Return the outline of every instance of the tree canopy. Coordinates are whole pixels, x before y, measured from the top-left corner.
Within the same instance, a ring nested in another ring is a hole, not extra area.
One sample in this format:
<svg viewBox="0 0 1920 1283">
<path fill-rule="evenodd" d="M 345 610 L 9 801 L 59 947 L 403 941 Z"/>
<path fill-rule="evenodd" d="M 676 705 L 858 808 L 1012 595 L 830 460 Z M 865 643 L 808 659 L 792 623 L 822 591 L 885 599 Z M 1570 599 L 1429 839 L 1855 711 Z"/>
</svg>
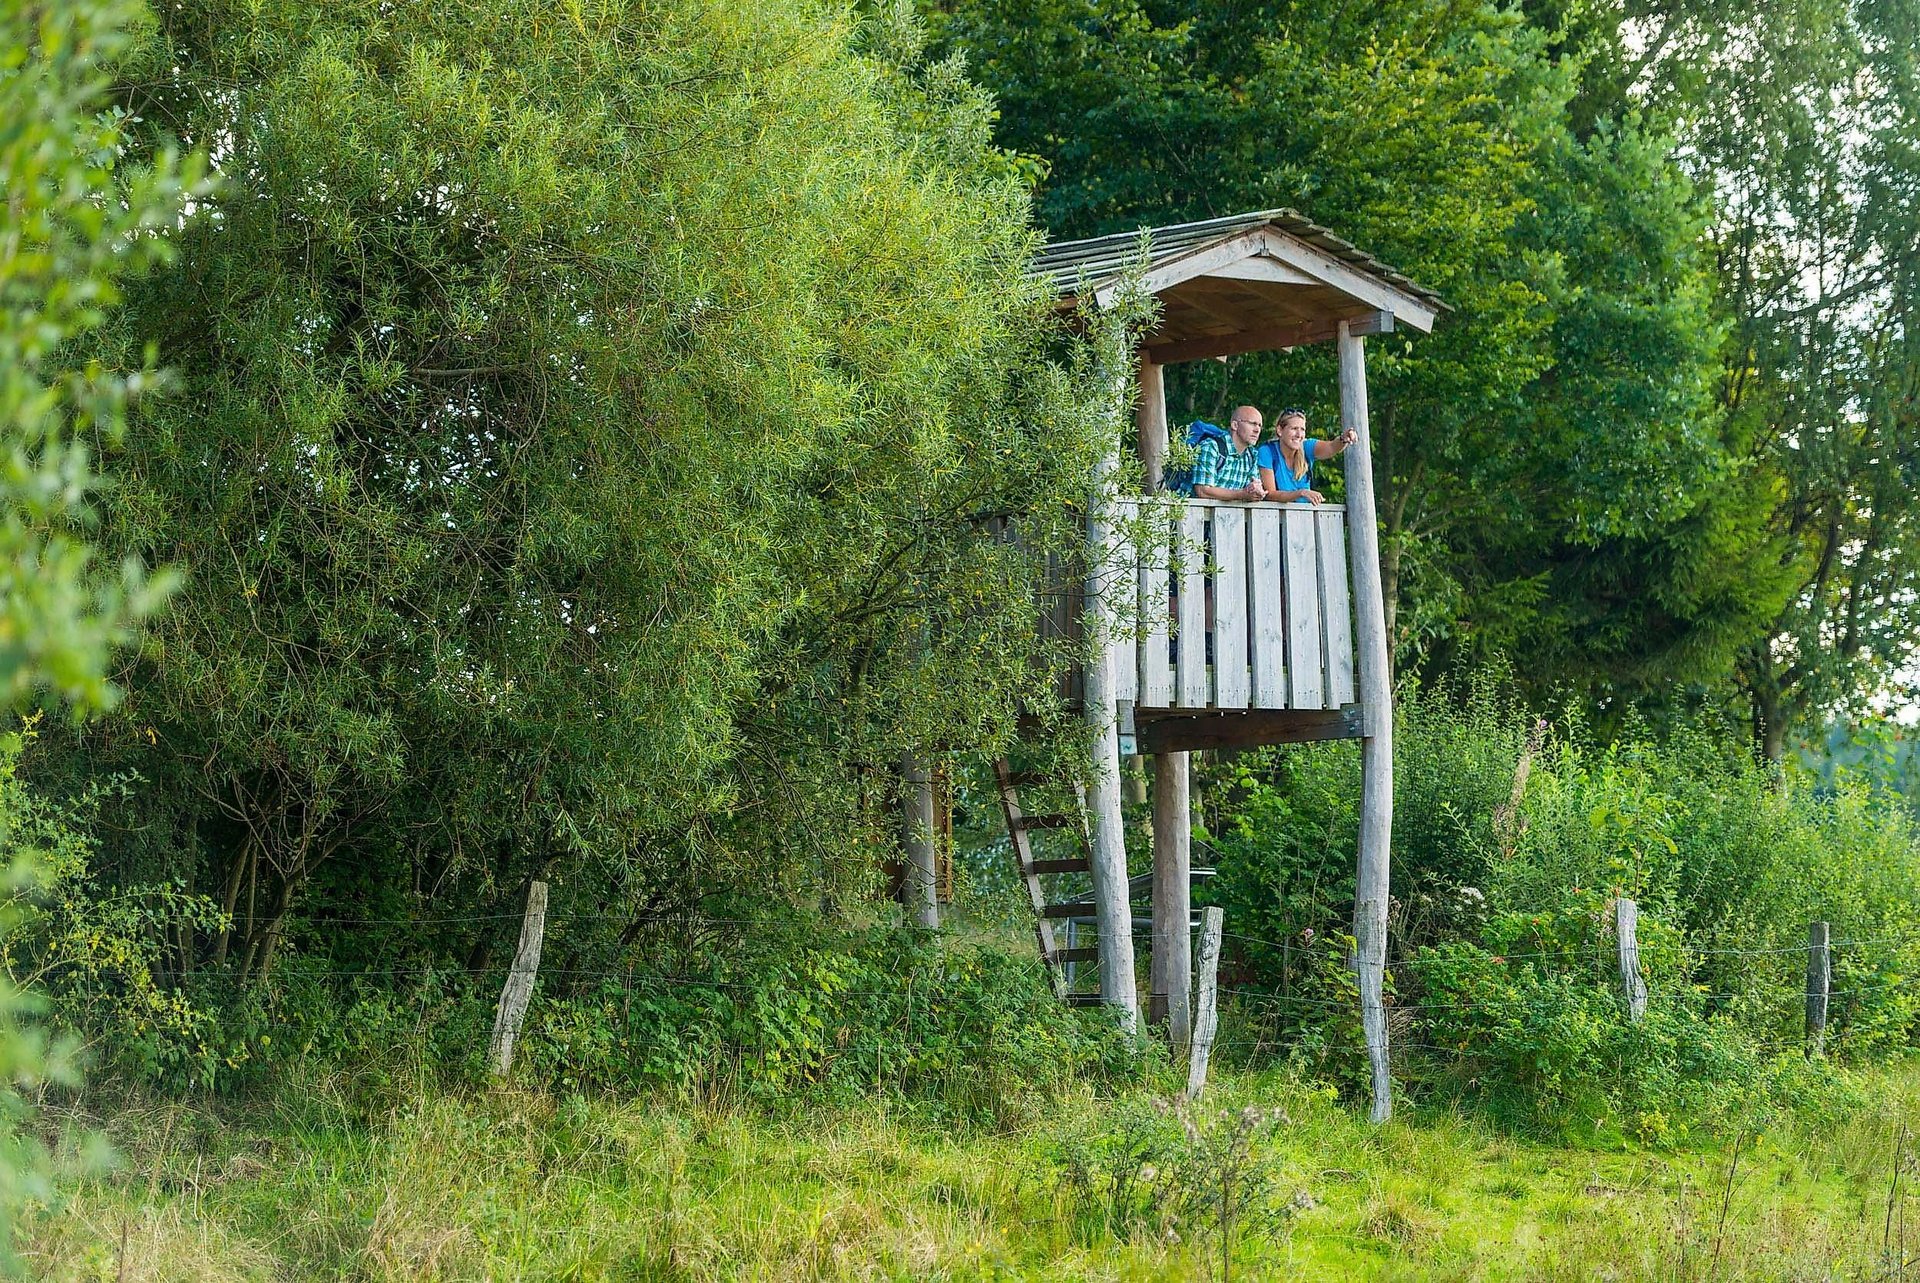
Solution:
<svg viewBox="0 0 1920 1283">
<path fill-rule="evenodd" d="M 874 876 L 859 835 L 877 824 L 875 769 L 910 748 L 1001 739 L 1046 678 L 1029 665 L 1033 559 L 993 533 L 1016 512 L 1036 551 L 1058 542 L 1118 411 L 1084 413 L 1085 352 L 1057 351 L 1022 268 L 1030 248 L 1025 185 L 989 137 L 990 103 L 949 63 L 926 61 L 911 20 L 860 21 L 816 5 L 601 5 L 564 16 L 496 2 L 240 5 L 208 0 L 157 12 L 157 39 L 121 88 L 126 111 L 211 153 L 221 185 L 206 215 L 182 232 L 177 264 L 131 293 L 117 323 L 126 351 L 151 339 L 178 375 L 177 393 L 139 413 L 116 465 L 123 479 L 105 534 L 115 550 L 178 568 L 189 588 L 145 636 L 116 718 L 45 758 L 47 770 L 136 769 L 152 781 L 139 834 L 115 851 L 126 869 L 181 877 L 240 918 L 212 955 L 264 971 L 295 900 L 317 879 L 332 903 L 491 902 L 545 871 L 570 875 L 580 896 L 643 909 L 717 892 L 810 898 Z"/>
<path fill-rule="evenodd" d="M 1911 124 L 1912 5 L 1810 0 L 1736 13 L 1719 4 L 1496 7 L 1439 0 L 1356 11 L 1294 2 L 1225 6 L 1131 1 L 964 0 L 930 6 L 940 37 L 1000 99 L 999 138 L 1044 172 L 1034 207 L 1053 235 L 1079 236 L 1281 204 L 1298 208 L 1443 293 L 1457 310 L 1420 342 L 1375 341 L 1370 361 L 1389 612 L 1401 663 L 1432 671 L 1475 665 L 1494 652 L 1528 655 L 1524 680 L 1605 707 L 1705 698 L 1746 704 L 1761 746 L 1778 758 L 1782 724 L 1870 692 L 1920 642 L 1904 568 L 1912 540 L 1888 496 L 1905 485 L 1898 426 L 1911 306 L 1899 283 L 1913 246 Z M 1293 354 L 1188 371 L 1174 405 L 1202 415 L 1228 398 L 1334 411 L 1326 358 Z"/>
</svg>

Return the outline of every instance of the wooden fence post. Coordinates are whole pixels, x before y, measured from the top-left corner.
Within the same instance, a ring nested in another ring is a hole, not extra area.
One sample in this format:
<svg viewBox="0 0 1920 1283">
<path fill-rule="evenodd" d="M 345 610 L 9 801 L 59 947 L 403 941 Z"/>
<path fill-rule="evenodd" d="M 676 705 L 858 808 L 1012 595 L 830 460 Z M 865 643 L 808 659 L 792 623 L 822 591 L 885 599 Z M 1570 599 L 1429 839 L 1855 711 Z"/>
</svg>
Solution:
<svg viewBox="0 0 1920 1283">
<path fill-rule="evenodd" d="M 544 881 L 532 881 L 529 887 L 528 899 L 516 954 L 499 999 L 490 1044 L 489 1058 L 495 1075 L 504 1077 L 511 1068 L 514 1046 L 525 1016 L 537 975 L 543 941 L 548 887 Z"/>
<path fill-rule="evenodd" d="M 1826 921 L 1810 922 L 1806 979 L 1805 1004 L 1806 1043 L 1809 1055 L 1823 1055 L 1831 984 L 1830 927 Z"/>
<path fill-rule="evenodd" d="M 1647 988 L 1641 974 L 1637 944 L 1637 904 L 1632 900 L 1621 896 L 1615 902 L 1615 920 L 1618 954 L 1618 965 L 1630 1020 L 1637 1023 L 1644 1017 L 1648 998 Z"/>
<path fill-rule="evenodd" d="M 1195 1018 L 1191 1044 L 1187 1098 L 1196 1101 L 1204 1090 L 1211 1049 L 1217 1029 L 1217 982 L 1223 930 L 1223 909 L 1210 905 L 1202 911 L 1202 926 L 1195 1000 Z"/>
</svg>

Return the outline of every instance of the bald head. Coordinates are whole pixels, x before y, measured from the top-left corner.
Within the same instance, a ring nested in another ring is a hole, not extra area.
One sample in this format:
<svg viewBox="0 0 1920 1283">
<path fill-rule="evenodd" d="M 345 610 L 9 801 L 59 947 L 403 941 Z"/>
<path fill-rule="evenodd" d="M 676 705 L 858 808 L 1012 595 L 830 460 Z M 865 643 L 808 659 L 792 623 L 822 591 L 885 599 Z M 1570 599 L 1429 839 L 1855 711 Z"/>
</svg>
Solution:
<svg viewBox="0 0 1920 1283">
<path fill-rule="evenodd" d="M 1232 434 L 1238 447 L 1243 450 L 1256 444 L 1264 427 L 1261 413 L 1255 406 L 1243 405 L 1234 409 L 1230 422 Z"/>
</svg>

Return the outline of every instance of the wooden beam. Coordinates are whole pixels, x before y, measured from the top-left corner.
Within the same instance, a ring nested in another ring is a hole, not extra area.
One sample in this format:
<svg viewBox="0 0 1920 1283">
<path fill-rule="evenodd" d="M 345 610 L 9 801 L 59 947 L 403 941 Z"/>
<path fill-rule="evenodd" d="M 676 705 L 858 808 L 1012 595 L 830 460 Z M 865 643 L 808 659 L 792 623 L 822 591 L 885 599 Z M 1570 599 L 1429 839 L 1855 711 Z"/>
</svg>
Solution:
<svg viewBox="0 0 1920 1283">
<path fill-rule="evenodd" d="M 1353 267 L 1298 238 L 1273 228 L 1266 228 L 1264 234 L 1267 253 L 1280 261 L 1296 267 L 1361 302 L 1379 310 L 1393 313 L 1423 333 L 1430 332 L 1438 313 L 1432 307 L 1415 296 L 1361 269 Z"/>
<path fill-rule="evenodd" d="M 1320 283 L 1317 279 L 1267 255 L 1263 254 L 1217 268 L 1206 274 L 1206 278 L 1217 279 L 1242 280 L 1294 285 L 1311 285 Z"/>
<path fill-rule="evenodd" d="M 1156 294 L 1183 281 L 1256 254 L 1266 242 L 1262 231 L 1257 229 L 1209 246 L 1203 246 L 1181 256 L 1162 263 L 1140 278 L 1140 287 L 1147 293 Z M 1102 308 L 1109 306 L 1117 296 L 1125 281 L 1123 277 L 1099 286 L 1095 291 L 1095 303 Z"/>
<path fill-rule="evenodd" d="M 514 1047 L 525 1017 L 536 980 L 542 952 L 548 889 L 545 881 L 532 881 L 529 886 L 527 904 L 514 960 L 497 1004 L 489 1051 L 489 1059 L 494 1075 L 504 1077 L 511 1071 Z"/>
<path fill-rule="evenodd" d="M 1277 744 L 1360 738 L 1361 721 L 1357 705 L 1338 709 L 1261 709 L 1193 713 L 1176 710 L 1158 714 L 1136 712 L 1136 733 L 1142 751 L 1158 754 L 1210 749 L 1235 749 Z"/>
<path fill-rule="evenodd" d="M 1160 491 L 1168 446 L 1168 430 L 1163 369 L 1143 352 L 1139 364 L 1139 396 L 1136 414 L 1139 453 L 1144 467 L 1147 492 L 1152 493 Z"/>
<path fill-rule="evenodd" d="M 1341 425 L 1356 432 L 1356 445 L 1347 452 L 1345 469 L 1358 666 L 1357 683 L 1362 712 L 1362 793 L 1357 858 L 1354 935 L 1357 945 L 1354 959 L 1372 1075 L 1372 1121 L 1383 1122 L 1391 1116 L 1391 1087 L 1383 993 L 1393 801 L 1393 709 L 1389 643 L 1386 635 L 1375 489 L 1372 471 L 1363 339 L 1343 324 L 1337 340 Z"/>
<path fill-rule="evenodd" d="M 1245 331 L 1232 335 L 1201 338 L 1148 346 L 1142 350 L 1146 358 L 1163 365 L 1262 351 L 1277 350 L 1337 339 L 1343 324 L 1355 335 L 1387 333 L 1394 329 L 1394 313 L 1372 312 L 1344 321 L 1310 321 Z"/>
</svg>

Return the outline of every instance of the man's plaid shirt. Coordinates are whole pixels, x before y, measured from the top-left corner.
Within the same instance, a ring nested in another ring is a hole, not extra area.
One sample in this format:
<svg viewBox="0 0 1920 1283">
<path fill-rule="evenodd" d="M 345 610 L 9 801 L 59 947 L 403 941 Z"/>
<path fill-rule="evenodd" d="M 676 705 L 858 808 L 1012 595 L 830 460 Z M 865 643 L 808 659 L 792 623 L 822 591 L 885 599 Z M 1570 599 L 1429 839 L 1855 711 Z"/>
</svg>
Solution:
<svg viewBox="0 0 1920 1283">
<path fill-rule="evenodd" d="M 1235 452 L 1230 445 L 1209 437 L 1197 446 L 1193 474 L 1193 484 L 1218 487 L 1229 490 L 1242 489 L 1253 481 L 1258 470 L 1257 448 Z"/>
</svg>

